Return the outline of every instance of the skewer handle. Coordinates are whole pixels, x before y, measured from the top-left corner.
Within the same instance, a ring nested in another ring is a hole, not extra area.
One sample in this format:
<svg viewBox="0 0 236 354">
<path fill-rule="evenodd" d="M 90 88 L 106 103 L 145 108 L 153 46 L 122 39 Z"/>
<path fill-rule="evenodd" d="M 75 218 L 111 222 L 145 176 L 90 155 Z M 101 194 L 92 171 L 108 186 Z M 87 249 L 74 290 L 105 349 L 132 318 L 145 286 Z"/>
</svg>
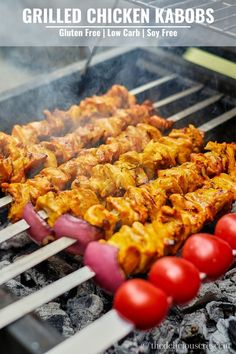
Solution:
<svg viewBox="0 0 236 354">
<path fill-rule="evenodd" d="M 134 329 L 134 325 L 130 322 L 124 319 L 118 314 L 116 310 L 111 310 L 99 319 L 95 321 L 90 325 L 85 328 L 67 340 L 55 347 L 51 350 L 44 354 L 63 354 L 67 353 L 74 354 L 78 354 L 78 349 L 80 353 L 87 354 L 96 354 L 103 353 L 107 348 L 113 344 L 126 336 Z"/>
</svg>

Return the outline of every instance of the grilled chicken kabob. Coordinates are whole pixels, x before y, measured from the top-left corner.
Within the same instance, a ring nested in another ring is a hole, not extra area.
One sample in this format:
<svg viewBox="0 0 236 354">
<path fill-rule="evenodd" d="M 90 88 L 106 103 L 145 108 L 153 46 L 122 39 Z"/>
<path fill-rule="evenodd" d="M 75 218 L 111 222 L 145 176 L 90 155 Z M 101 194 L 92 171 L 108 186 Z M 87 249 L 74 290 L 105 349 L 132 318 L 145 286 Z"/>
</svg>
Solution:
<svg viewBox="0 0 236 354">
<path fill-rule="evenodd" d="M 0 132 L 2 152 L 2 157 L 0 161 L 0 182 L 24 182 L 30 173 L 32 174 L 36 169 L 38 171 L 44 167 L 54 167 L 69 160 L 78 154 L 79 150 L 84 147 L 93 145 L 103 141 L 109 136 L 115 136 L 118 134 L 130 124 L 136 124 L 147 120 L 150 116 L 152 108 L 150 104 L 145 104 L 141 105 L 134 105 L 128 109 L 119 109 L 111 118 L 91 118 L 89 123 L 76 129 L 73 133 L 68 134 L 63 137 L 51 138 L 51 142 L 42 142 L 39 144 L 24 144 L 20 143 L 13 137 Z M 106 114 L 106 102 L 99 108 L 102 115 L 102 106 Z M 94 116 L 94 111 L 91 111 L 90 116 Z M 107 134 L 103 133 L 105 126 Z M 114 99 L 114 106 L 116 102 Z"/>
<path fill-rule="evenodd" d="M 170 169 L 159 171 L 157 179 L 139 187 L 129 187 L 123 197 L 107 197 L 105 204 L 98 204 L 91 207 L 83 214 L 83 219 L 92 225 L 104 230 L 107 239 L 109 238 L 117 228 L 123 225 L 127 225 L 131 226 L 136 221 L 143 223 L 154 220 L 161 207 L 167 203 L 169 197 L 173 194 L 177 193 L 183 195 L 192 192 L 201 187 L 211 178 L 221 173 L 221 180 L 224 184 L 231 183 L 231 178 L 226 175 L 235 172 L 235 160 L 233 147 L 229 144 L 224 143 L 220 144 L 209 142 L 205 149 L 209 151 L 204 154 L 191 154 L 191 161 Z M 39 197 L 38 204 L 41 209 L 44 209 L 43 201 Z M 47 212 L 50 220 L 50 213 L 47 206 Z M 236 189 L 234 192 L 236 197 Z"/>
<path fill-rule="evenodd" d="M 137 127 L 133 126 L 128 126 L 128 128 L 117 136 L 117 132 L 114 131 L 114 126 L 107 124 L 102 129 L 102 133 L 105 137 L 113 134 L 117 138 L 111 137 L 106 140 L 106 144 L 100 146 L 96 148 L 86 149 L 82 150 L 78 157 L 67 162 L 56 168 L 51 167 L 44 169 L 32 179 L 28 179 L 25 183 L 3 183 L 2 186 L 5 192 L 12 195 L 14 201 L 9 214 L 11 220 L 16 221 L 21 218 L 24 206 L 30 201 L 34 204 L 38 197 L 43 195 L 50 191 L 54 191 L 62 190 L 68 187 L 77 175 L 89 175 L 93 167 L 99 164 L 103 164 L 107 162 L 111 163 L 118 159 L 120 155 L 128 151 L 132 150 L 140 152 L 152 140 L 157 141 L 161 136 L 160 131 L 152 125 L 144 124 L 138 124 Z M 151 116 L 150 121 L 162 130 L 169 128 L 172 123 L 156 116 Z M 101 133 L 99 130 L 99 136 L 101 139 Z"/>
<path fill-rule="evenodd" d="M 156 259 L 165 255 L 172 255 L 176 253 L 188 236 L 199 231 L 208 223 L 213 221 L 217 216 L 230 211 L 234 198 L 232 190 L 236 191 L 236 183 L 235 176 L 227 175 L 225 184 L 225 174 L 215 177 L 209 181 L 201 188 L 184 196 L 179 194 L 174 194 L 170 196 L 170 206 L 164 205 L 158 213 L 152 223 L 143 224 L 139 222 L 135 222 L 132 226 L 124 226 L 107 241 L 103 240 L 89 243 L 86 249 L 84 257 L 84 263 L 92 269 L 97 274 L 95 278 L 99 285 L 109 292 L 114 293 L 120 285 L 124 282 L 126 277 L 133 274 L 143 273 L 147 271 Z"/>
<path fill-rule="evenodd" d="M 42 140 L 46 140 L 52 136 L 64 136 L 68 131 L 72 131 L 93 116 L 102 117 L 114 115 L 117 108 L 128 108 L 135 104 L 135 97 L 129 93 L 127 89 L 123 86 L 118 85 L 114 85 L 107 93 L 102 96 L 94 96 L 87 98 L 80 102 L 80 104 L 72 106 L 68 111 L 55 110 L 54 112 L 45 111 L 46 118 L 45 120 L 33 122 L 23 126 L 15 125 L 12 132 L 12 136 L 16 138 L 20 142 L 24 144 L 33 144 Z"/>
<path fill-rule="evenodd" d="M 162 206 L 165 205 L 172 194 L 177 193 L 183 195 L 193 191 L 203 186 L 212 177 L 221 174 L 220 180 L 215 179 L 219 185 L 220 182 L 231 187 L 236 199 L 236 190 L 232 188 L 231 178 L 226 173 L 233 175 L 235 172 L 235 163 L 234 150 L 231 144 L 219 144 L 211 142 L 206 146 L 206 150 L 211 150 L 204 154 L 200 153 L 191 155 L 191 162 L 187 162 L 179 166 L 164 170 L 158 172 L 158 178 L 138 187 L 130 186 L 127 190 L 123 197 L 107 197 L 103 203 L 95 204 L 88 208 L 88 200 L 83 200 L 82 195 L 85 191 L 80 192 L 80 199 L 76 190 L 62 192 L 56 197 L 52 194 L 39 198 L 37 202 L 37 208 L 43 210 L 47 210 L 48 222 L 52 227 L 55 223 L 54 230 L 57 235 L 75 236 L 78 241 L 83 237 L 83 229 L 84 223 L 81 224 L 81 219 L 72 218 L 67 214 L 65 214 L 65 210 L 72 212 L 74 216 L 81 218 L 89 223 L 87 230 L 89 236 L 89 224 L 92 236 L 97 231 L 98 237 L 107 239 L 119 228 L 123 225 L 127 225 L 131 226 L 136 221 L 143 223 L 154 220 Z M 69 228 L 68 217 L 73 223 L 73 227 Z M 76 236 L 74 233 L 77 223 Z M 64 198 L 70 194 L 71 198 Z M 81 235 L 80 234 L 80 226 L 82 226 Z"/>
<path fill-rule="evenodd" d="M 73 133 L 68 134 L 63 137 L 52 138 L 51 141 L 45 142 L 38 144 L 19 147 L 15 143 L 11 145 L 11 153 L 7 155 L 7 158 L 0 160 L 0 179 L 1 183 L 6 182 L 24 182 L 27 178 L 33 167 L 39 170 L 44 167 L 56 167 L 74 157 L 84 147 L 88 147 L 104 141 L 110 136 L 115 136 L 118 134 L 130 124 L 138 124 L 136 123 L 149 121 L 151 108 L 149 105 L 142 104 L 144 105 L 134 105 L 133 107 L 126 110 L 118 110 L 114 116 L 106 118 L 95 119 L 85 126 L 77 128 Z M 39 163 L 39 156 L 41 156 L 41 159 Z"/>
<path fill-rule="evenodd" d="M 61 192 L 59 194 L 51 192 L 38 199 L 36 204 L 39 209 L 42 205 L 45 211 L 49 210 L 50 218 L 49 223 L 52 224 L 61 215 L 69 212 L 80 217 L 93 205 L 97 204 L 109 195 L 122 195 L 131 186 L 137 186 L 147 182 L 157 175 L 158 170 L 170 167 L 188 161 L 192 152 L 197 152 L 201 149 L 203 137 L 201 132 L 192 125 L 186 128 L 177 130 L 172 130 L 169 136 L 160 138 L 158 142 L 151 141 L 145 148 L 142 153 L 131 152 L 121 155 L 119 159 L 114 165 L 108 164 L 95 166 L 91 171 L 91 176 L 89 179 L 84 176 L 75 182 L 72 190 Z M 27 213 L 23 213 L 26 220 L 27 218 Z M 83 187 L 77 184 L 83 182 Z M 15 208 L 17 208 L 17 203 L 15 203 Z M 105 189 L 105 182 L 107 184 Z"/>
</svg>

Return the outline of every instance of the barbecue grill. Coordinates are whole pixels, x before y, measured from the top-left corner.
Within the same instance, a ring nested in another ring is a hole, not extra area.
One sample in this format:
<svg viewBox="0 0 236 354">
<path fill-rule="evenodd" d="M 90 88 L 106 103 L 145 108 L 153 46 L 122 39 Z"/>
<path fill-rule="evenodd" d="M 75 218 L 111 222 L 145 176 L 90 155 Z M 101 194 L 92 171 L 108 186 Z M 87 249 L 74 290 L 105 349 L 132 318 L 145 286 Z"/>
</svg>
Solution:
<svg viewBox="0 0 236 354">
<path fill-rule="evenodd" d="M 128 1 L 132 3 L 141 7 L 148 8 L 154 11 L 154 9 L 158 7 L 162 7 L 166 9 L 171 8 L 177 8 L 179 7 L 183 9 L 194 8 L 200 8 L 205 9 L 210 8 L 214 9 L 214 16 L 215 20 L 213 24 L 201 24 L 194 26 L 195 34 L 191 33 L 191 37 L 190 42 L 194 37 L 195 45 L 200 42 L 201 38 L 204 37 L 207 42 L 211 45 L 211 43 L 217 43 L 217 45 L 227 45 L 228 41 L 235 39 L 236 35 L 236 24 L 235 26 L 236 11 L 235 0 L 188 0 L 186 1 L 180 0 L 130 0 Z"/>
<path fill-rule="evenodd" d="M 36 119 L 41 119 L 41 113 L 45 107 L 52 109 L 56 107 L 64 109 L 85 97 L 104 92 L 113 84 L 123 84 L 137 96 L 138 102 L 148 99 L 154 102 L 155 109 L 162 116 L 173 120 L 177 128 L 185 126 L 191 122 L 206 133 L 206 140 L 216 140 L 220 142 L 227 142 L 236 141 L 235 119 L 236 115 L 236 81 L 230 78 L 186 61 L 182 56 L 186 48 L 167 49 L 147 48 L 122 49 L 118 48 L 95 56 L 86 72 L 82 71 L 86 62 L 79 62 L 50 74 L 24 86 L 0 95 L 0 112 L 1 130 L 9 132 L 14 124 L 27 122 Z M 114 311 L 109 312 L 101 321 L 98 326 L 90 326 L 79 334 L 64 342 L 62 336 L 36 316 L 28 313 L 45 303 L 50 301 L 75 287 L 93 276 L 92 272 L 85 268 L 83 272 L 73 273 L 52 283 L 46 288 L 39 291 L 11 308 L 5 308 L 16 299 L 3 286 L 0 290 L 1 294 L 0 301 L 0 326 L 5 328 L 1 330 L 0 337 L 1 349 L 9 354 L 18 353 L 58 353 L 97 353 L 101 349 L 107 348 L 115 342 L 130 332 L 133 326 L 119 319 Z M 22 258 L 17 265 L 2 271 L 0 280 L 1 284 L 13 278 L 30 267 L 60 251 L 72 244 L 67 240 L 61 240 L 56 246 L 52 244 L 47 248 L 47 255 L 42 247 L 37 253 Z M 2 229 L 0 242 L 10 240 L 13 234 L 20 233 L 25 226 L 24 220 L 16 226 L 7 227 L 5 208 L 2 208 Z M 91 341 L 88 336 L 92 333 L 96 334 L 95 344 L 91 343 L 92 350 L 87 344 Z M 223 49 L 218 50 L 218 54 L 228 56 L 230 52 Z M 7 204 L 9 197 L 3 197 L 0 201 L 1 206 Z M 216 52 L 215 49 L 207 48 L 208 51 Z M 109 329 L 109 321 L 113 322 Z M 57 345 L 56 349 L 49 351 Z"/>
</svg>

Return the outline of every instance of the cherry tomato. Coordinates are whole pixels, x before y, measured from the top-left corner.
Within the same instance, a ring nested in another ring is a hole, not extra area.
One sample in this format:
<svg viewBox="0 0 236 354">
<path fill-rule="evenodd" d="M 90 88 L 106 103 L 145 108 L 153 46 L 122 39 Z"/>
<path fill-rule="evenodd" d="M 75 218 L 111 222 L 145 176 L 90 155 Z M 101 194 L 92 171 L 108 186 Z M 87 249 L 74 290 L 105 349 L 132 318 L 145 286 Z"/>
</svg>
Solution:
<svg viewBox="0 0 236 354">
<path fill-rule="evenodd" d="M 134 323 L 138 329 L 146 330 L 156 326 L 164 319 L 166 315 L 169 308 L 169 305 L 167 296 L 162 290 L 157 288 L 153 285 L 147 281 L 140 279 L 133 279 L 127 281 L 120 286 L 115 295 L 114 300 L 114 308 L 123 316 L 127 319 Z"/>
<path fill-rule="evenodd" d="M 232 249 L 236 249 L 236 213 L 232 214 L 228 214 L 224 216 L 217 222 L 215 230 L 215 234 L 216 236 L 221 238 L 227 242 L 229 243 L 232 248 Z"/>
<path fill-rule="evenodd" d="M 201 283 L 200 278 L 200 274 L 197 268 L 193 264 L 186 260 L 181 258 L 173 257 L 164 257 L 154 263 L 149 274 L 149 280 L 156 286 L 162 289 L 166 293 L 173 298 L 173 301 L 178 304 L 185 303 L 193 299 L 196 295 L 199 289 Z"/>
<path fill-rule="evenodd" d="M 183 248 L 183 257 L 193 263 L 199 270 L 199 271 L 204 273 L 211 278 L 216 278 L 220 276 L 226 272 L 233 260 L 232 250 L 228 243 L 219 238 L 209 234 L 195 234 L 188 239 L 185 244 Z"/>
</svg>

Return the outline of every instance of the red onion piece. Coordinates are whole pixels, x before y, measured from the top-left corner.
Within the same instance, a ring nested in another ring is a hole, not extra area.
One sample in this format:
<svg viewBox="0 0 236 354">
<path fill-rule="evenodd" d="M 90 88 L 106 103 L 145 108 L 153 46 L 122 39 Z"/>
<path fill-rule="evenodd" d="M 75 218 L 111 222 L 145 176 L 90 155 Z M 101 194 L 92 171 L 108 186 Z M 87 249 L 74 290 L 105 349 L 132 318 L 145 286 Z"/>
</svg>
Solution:
<svg viewBox="0 0 236 354">
<path fill-rule="evenodd" d="M 68 248 L 67 251 L 74 254 L 80 254 L 78 255 L 84 254 L 85 249 L 86 249 L 88 244 L 93 241 L 99 240 L 103 235 L 100 229 L 91 225 L 85 221 L 79 218 L 77 218 L 69 214 L 65 214 L 60 217 L 56 221 L 53 229 L 54 229 L 57 239 L 64 236 L 75 239 L 78 241 L 76 244 Z"/>
<path fill-rule="evenodd" d="M 53 231 L 48 225 L 38 214 L 31 203 L 29 203 L 24 207 L 23 216 L 23 217 L 30 227 L 27 231 L 27 232 L 33 241 L 39 245 L 44 245 L 53 240 L 54 239 L 53 232 Z"/>
<path fill-rule="evenodd" d="M 88 246 L 85 252 L 84 259 L 84 264 L 88 266 L 96 273 L 95 280 L 98 284 L 101 287 L 107 292 L 111 294 L 115 293 L 118 288 L 125 280 L 125 276 L 118 263 L 118 254 L 119 250 L 117 247 L 107 244 L 103 244 L 99 242 L 91 242 Z"/>
</svg>

